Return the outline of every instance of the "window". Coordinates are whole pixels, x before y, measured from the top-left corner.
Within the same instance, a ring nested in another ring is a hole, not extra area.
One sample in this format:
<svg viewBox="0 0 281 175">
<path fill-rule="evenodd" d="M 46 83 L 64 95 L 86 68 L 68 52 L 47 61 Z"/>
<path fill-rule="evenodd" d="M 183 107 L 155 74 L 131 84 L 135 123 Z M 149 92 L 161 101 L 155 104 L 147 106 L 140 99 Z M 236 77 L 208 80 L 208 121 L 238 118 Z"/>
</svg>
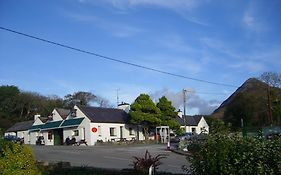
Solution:
<svg viewBox="0 0 281 175">
<path fill-rule="evenodd" d="M 79 136 L 79 130 L 73 130 L 73 136 Z"/>
<path fill-rule="evenodd" d="M 132 128 L 129 128 L 129 135 L 134 135 L 134 132 Z"/>
<path fill-rule="evenodd" d="M 116 136 L 116 128 L 111 127 L 110 130 L 110 136 Z"/>
<path fill-rule="evenodd" d="M 49 130 L 48 133 L 48 140 L 52 140 L 52 136 L 53 134 L 52 130 Z"/>
<path fill-rule="evenodd" d="M 196 128 L 192 128 L 192 133 L 195 133 L 196 132 Z"/>
</svg>

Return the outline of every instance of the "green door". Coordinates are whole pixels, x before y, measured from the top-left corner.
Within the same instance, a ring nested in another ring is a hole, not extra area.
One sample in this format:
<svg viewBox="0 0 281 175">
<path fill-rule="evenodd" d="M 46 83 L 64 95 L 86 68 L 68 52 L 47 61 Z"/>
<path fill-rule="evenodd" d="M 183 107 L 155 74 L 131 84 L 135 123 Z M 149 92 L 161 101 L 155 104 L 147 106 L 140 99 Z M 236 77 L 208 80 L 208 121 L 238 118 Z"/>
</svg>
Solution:
<svg viewBox="0 0 281 175">
<path fill-rule="evenodd" d="M 63 130 L 61 129 L 57 129 L 55 130 L 54 131 L 54 145 L 62 145 L 63 143 Z"/>
</svg>

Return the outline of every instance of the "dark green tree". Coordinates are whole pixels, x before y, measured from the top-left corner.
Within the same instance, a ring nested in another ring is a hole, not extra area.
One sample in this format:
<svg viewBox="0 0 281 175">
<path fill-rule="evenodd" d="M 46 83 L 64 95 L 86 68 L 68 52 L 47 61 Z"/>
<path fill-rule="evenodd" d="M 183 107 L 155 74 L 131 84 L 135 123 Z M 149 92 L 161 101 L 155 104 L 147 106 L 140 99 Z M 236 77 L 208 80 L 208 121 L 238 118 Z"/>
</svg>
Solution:
<svg viewBox="0 0 281 175">
<path fill-rule="evenodd" d="M 257 97 L 248 95 L 248 94 L 239 93 L 236 97 L 236 100 L 229 104 L 224 114 L 224 121 L 227 123 L 231 123 L 233 127 L 240 127 L 241 125 L 241 119 L 243 119 L 244 126 L 262 126 L 264 123 L 262 117 L 264 116 L 264 112 L 266 111 L 263 104 L 259 101 Z"/>
<path fill-rule="evenodd" d="M 272 106 L 273 110 L 273 119 L 275 124 L 279 126 L 281 126 L 281 100 L 277 99 L 275 100 L 274 100 L 272 105 L 273 107 Z"/>
<path fill-rule="evenodd" d="M 161 113 L 161 118 L 160 116 L 161 121 L 161 125 L 165 126 L 169 126 L 170 128 L 174 130 L 178 130 L 180 129 L 180 125 L 179 124 L 175 119 L 177 116 L 177 112 L 175 112 L 175 108 L 176 107 L 172 106 L 172 102 L 168 100 L 165 96 L 164 96 L 160 98 L 159 101 L 156 106 L 160 109 Z"/>
<path fill-rule="evenodd" d="M 16 101 L 18 94 L 19 96 L 20 90 L 15 86 L 0 86 L 0 117 L 9 117 L 14 114 L 16 106 Z"/>
<path fill-rule="evenodd" d="M 150 96 L 146 94 L 140 94 L 136 99 L 135 101 L 131 106 L 129 113 L 130 117 L 131 117 L 130 122 L 133 124 L 142 125 L 144 129 L 144 133 L 146 141 L 148 139 L 149 129 L 150 127 L 154 127 L 161 124 L 161 118 L 160 120 L 161 113 L 159 109 L 153 102 L 150 98 Z"/>
<path fill-rule="evenodd" d="M 212 117 L 205 117 L 205 119 L 209 126 L 209 133 L 211 134 L 222 133 L 226 133 L 230 130 L 229 129 L 225 124 L 223 120 L 214 118 Z"/>
</svg>

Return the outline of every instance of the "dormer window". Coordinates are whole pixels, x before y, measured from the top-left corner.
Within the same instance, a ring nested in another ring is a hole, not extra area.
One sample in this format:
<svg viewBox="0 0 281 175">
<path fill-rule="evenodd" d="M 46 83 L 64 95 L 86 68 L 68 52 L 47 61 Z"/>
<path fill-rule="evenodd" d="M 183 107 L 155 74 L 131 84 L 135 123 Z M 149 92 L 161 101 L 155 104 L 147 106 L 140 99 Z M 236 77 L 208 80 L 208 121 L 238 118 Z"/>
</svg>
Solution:
<svg viewBox="0 0 281 175">
<path fill-rule="evenodd" d="M 52 121 L 53 119 L 53 115 L 49 115 L 48 118 L 49 121 Z"/>
<path fill-rule="evenodd" d="M 76 117 L 76 109 L 75 109 L 71 111 L 71 117 Z"/>
</svg>

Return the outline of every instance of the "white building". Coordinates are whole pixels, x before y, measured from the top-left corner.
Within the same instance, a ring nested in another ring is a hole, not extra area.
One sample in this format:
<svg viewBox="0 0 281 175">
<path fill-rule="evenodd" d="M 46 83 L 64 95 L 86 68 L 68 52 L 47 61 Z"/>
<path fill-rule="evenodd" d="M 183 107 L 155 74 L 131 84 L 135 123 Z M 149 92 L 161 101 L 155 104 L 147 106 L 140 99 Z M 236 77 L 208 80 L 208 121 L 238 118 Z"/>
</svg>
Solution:
<svg viewBox="0 0 281 175">
<path fill-rule="evenodd" d="M 206 121 L 204 117 L 202 116 L 189 116 L 185 115 L 185 116 L 180 113 L 176 119 L 180 124 L 182 129 L 186 131 L 184 132 L 190 132 L 194 133 L 199 134 L 203 132 L 208 134 L 209 132 L 209 126 Z"/>
<path fill-rule="evenodd" d="M 35 144 L 39 137 L 43 136 L 45 145 L 61 145 L 65 143 L 66 138 L 72 139 L 73 137 L 78 142 L 82 141 L 87 143 L 89 145 L 94 145 L 98 142 L 118 141 L 127 140 L 144 140 L 144 136 L 141 128 L 137 128 L 137 126 L 129 124 L 129 116 L 127 112 L 129 105 L 124 103 L 118 106 L 121 109 L 106 108 L 92 107 L 74 106 L 72 111 L 58 108 L 54 109 L 51 116 L 49 116 L 47 120 L 39 115 L 35 115 L 34 121 L 29 121 L 30 125 L 26 127 L 24 133 L 27 134 L 23 136 L 26 144 Z M 12 126 L 12 128 L 8 129 L 9 132 L 14 131 Z"/>
<path fill-rule="evenodd" d="M 89 145 L 94 145 L 98 142 L 111 142 L 127 140 L 145 140 L 141 126 L 138 127 L 129 123 L 129 117 L 128 113 L 129 109 L 129 104 L 123 103 L 118 106 L 119 109 L 109 108 L 92 107 L 76 106 L 71 110 L 55 108 L 50 116 L 46 118 L 44 118 L 39 115 L 35 115 L 33 121 L 30 121 L 17 123 L 6 131 L 5 135 L 14 135 L 24 139 L 24 144 L 36 144 L 39 137 L 44 138 L 44 145 L 60 145 L 64 144 L 67 138 L 71 139 L 75 138 L 76 142 L 85 142 Z M 193 132 L 199 134 L 202 132 L 209 133 L 209 127 L 203 116 L 184 116 L 180 114 L 176 120 L 181 124 L 181 128 L 186 128 L 186 132 Z"/>
<path fill-rule="evenodd" d="M 13 126 L 6 130 L 5 134 L 4 135 L 5 137 L 9 136 L 9 135 L 18 137 L 19 138 L 23 138 L 25 144 L 29 144 L 29 131 L 28 131 L 31 126 L 32 126 L 34 121 L 32 120 L 30 121 L 26 121 L 17 123 L 13 125 Z"/>
</svg>

